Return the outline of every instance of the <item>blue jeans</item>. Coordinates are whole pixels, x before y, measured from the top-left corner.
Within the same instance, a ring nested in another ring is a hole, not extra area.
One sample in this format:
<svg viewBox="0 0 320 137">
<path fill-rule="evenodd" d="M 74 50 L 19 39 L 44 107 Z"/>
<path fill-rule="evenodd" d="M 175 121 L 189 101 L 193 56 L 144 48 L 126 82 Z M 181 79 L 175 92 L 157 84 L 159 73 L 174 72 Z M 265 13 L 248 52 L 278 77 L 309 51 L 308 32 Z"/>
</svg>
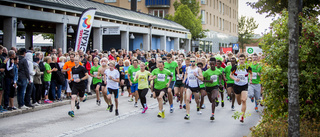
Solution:
<svg viewBox="0 0 320 137">
<path fill-rule="evenodd" d="M 33 91 L 34 84 L 32 83 L 28 83 L 27 85 L 24 101 L 25 101 L 25 105 L 31 105 L 31 101 L 30 103 L 32 93 Z"/>
<path fill-rule="evenodd" d="M 4 98 L 4 105 L 5 107 L 9 106 L 9 95 L 11 91 L 11 86 L 14 86 L 12 84 L 12 80 L 14 79 L 9 78 L 5 78 L 5 83 Z"/>
<path fill-rule="evenodd" d="M 51 83 L 51 90 L 50 88 L 52 95 L 51 93 L 53 100 L 56 100 L 56 93 L 59 100 L 60 98 L 61 100 L 61 93 L 62 85 L 58 85 L 56 81 L 54 80 L 52 80 Z M 57 86 L 57 90 L 56 92 L 56 88 Z"/>
<path fill-rule="evenodd" d="M 18 79 L 17 86 L 18 84 L 17 93 L 17 99 L 19 107 L 23 106 L 25 104 L 24 101 L 24 97 L 26 90 L 28 82 L 28 80 L 26 79 Z"/>
</svg>

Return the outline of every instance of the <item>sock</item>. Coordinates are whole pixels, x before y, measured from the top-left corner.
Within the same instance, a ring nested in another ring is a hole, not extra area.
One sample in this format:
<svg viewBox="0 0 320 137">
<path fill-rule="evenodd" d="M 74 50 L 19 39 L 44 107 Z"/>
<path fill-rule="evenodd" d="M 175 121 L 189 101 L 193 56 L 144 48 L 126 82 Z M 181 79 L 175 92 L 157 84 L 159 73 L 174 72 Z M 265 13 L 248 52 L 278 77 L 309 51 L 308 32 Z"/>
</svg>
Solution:
<svg viewBox="0 0 320 137">
<path fill-rule="evenodd" d="M 197 109 L 198 112 L 200 110 L 198 106 Z"/>
<path fill-rule="evenodd" d="M 173 104 L 171 104 L 170 107 L 173 108 Z"/>
<path fill-rule="evenodd" d="M 214 113 L 211 114 L 214 115 Z"/>
</svg>

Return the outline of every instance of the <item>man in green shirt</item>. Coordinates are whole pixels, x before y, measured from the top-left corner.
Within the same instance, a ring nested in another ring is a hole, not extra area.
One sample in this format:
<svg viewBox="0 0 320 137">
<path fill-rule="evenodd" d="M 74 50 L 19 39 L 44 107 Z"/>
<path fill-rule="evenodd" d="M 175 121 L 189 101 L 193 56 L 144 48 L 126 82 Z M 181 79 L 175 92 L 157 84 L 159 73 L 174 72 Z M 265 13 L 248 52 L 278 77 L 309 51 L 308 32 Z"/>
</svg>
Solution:
<svg viewBox="0 0 320 137">
<path fill-rule="evenodd" d="M 130 101 L 133 101 L 133 96 L 135 96 L 135 102 L 134 106 L 137 107 L 138 107 L 137 102 L 139 98 L 139 95 L 137 91 L 138 91 L 138 81 L 134 81 L 135 75 L 136 77 L 136 71 L 137 73 L 140 69 L 140 66 L 138 64 L 138 60 L 136 59 L 133 60 L 133 65 L 131 65 L 128 69 L 128 77 L 129 77 L 128 79 L 131 87 L 132 97 Z"/>
<path fill-rule="evenodd" d="M 210 120 L 214 120 L 215 104 L 214 105 L 216 97 L 217 99 L 219 88 L 223 87 L 221 81 L 219 80 L 224 78 L 223 77 L 222 72 L 215 67 L 216 63 L 216 59 L 214 58 L 210 58 L 210 63 L 209 61 L 210 68 L 211 69 L 209 69 L 203 73 L 204 80 L 206 87 L 206 89 L 210 103 L 212 103 L 212 114 L 210 118 Z"/>
<path fill-rule="evenodd" d="M 91 67 L 90 74 L 92 78 L 93 76 L 92 83 L 93 85 L 96 93 L 97 101 L 96 99 L 96 103 L 99 107 L 101 104 L 100 95 L 102 80 L 100 76 L 98 79 L 98 71 L 100 67 L 100 65 L 98 65 L 99 61 L 99 58 L 95 57 L 93 60 L 94 62 L 94 66 Z"/>
<path fill-rule="evenodd" d="M 175 75 L 176 71 L 178 76 L 179 76 L 179 70 L 177 62 L 173 61 L 172 54 L 168 53 L 170 54 L 167 54 L 166 59 L 167 57 L 167 62 L 164 63 L 164 68 L 168 69 L 171 73 L 171 75 L 173 75 L 172 81 L 171 81 L 169 86 L 168 89 L 168 98 L 170 106 L 170 113 L 173 113 L 174 108 L 173 107 L 173 98 L 172 89 L 174 89 L 174 87 L 176 79 L 176 73 Z M 180 79 L 182 79 L 181 76 Z"/>
<path fill-rule="evenodd" d="M 226 84 L 227 82 L 227 92 L 229 100 L 233 103 L 232 104 L 231 108 L 234 112 L 234 110 L 235 94 L 233 90 L 234 80 L 230 78 L 230 76 L 231 70 L 234 65 L 236 65 L 237 62 L 235 57 L 233 57 L 229 60 L 231 61 L 231 65 L 230 65 L 225 68 L 225 72 L 227 81 Z"/>
<path fill-rule="evenodd" d="M 159 106 L 159 112 L 157 116 L 160 118 L 165 118 L 165 111 L 163 108 L 163 97 L 166 92 L 167 92 L 167 88 L 168 88 L 171 82 L 172 78 L 173 77 L 171 72 L 169 70 L 165 69 L 164 68 L 164 63 L 163 61 L 159 61 L 158 64 L 158 68 L 153 70 L 152 72 L 152 76 L 150 78 L 149 76 L 149 81 L 155 80 L 154 81 L 153 98 L 157 98 Z M 169 80 L 166 79 L 170 78 L 169 79 Z"/>
<path fill-rule="evenodd" d="M 252 83 L 249 84 L 248 89 L 248 97 L 251 98 L 251 101 L 254 102 L 254 97 L 255 99 L 255 111 L 259 112 L 258 111 L 258 106 L 259 102 L 258 101 L 260 100 L 261 88 L 260 80 L 262 65 L 261 66 L 258 62 L 257 64 L 258 58 L 258 56 L 255 52 L 252 56 L 253 61 L 250 67 L 252 68 Z"/>
<path fill-rule="evenodd" d="M 221 71 L 223 76 L 223 79 L 220 79 L 221 83 L 222 83 L 222 87 L 220 88 L 219 89 L 221 97 L 221 106 L 224 107 L 224 97 L 223 90 L 224 92 L 223 88 L 225 85 L 225 78 L 224 73 L 225 69 L 221 67 L 222 63 L 222 61 L 220 60 L 215 61 L 218 63 L 216 63 L 217 65 L 217 69 Z M 217 97 L 216 102 L 216 108 L 219 104 L 219 101 Z"/>
</svg>

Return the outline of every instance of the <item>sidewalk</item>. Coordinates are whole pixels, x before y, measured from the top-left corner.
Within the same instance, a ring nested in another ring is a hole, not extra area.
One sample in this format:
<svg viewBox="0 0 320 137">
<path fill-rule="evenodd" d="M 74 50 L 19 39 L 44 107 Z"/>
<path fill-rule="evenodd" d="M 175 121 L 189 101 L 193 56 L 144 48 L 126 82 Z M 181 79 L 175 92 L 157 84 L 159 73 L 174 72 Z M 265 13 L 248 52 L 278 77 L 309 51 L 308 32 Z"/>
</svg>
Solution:
<svg viewBox="0 0 320 137">
<path fill-rule="evenodd" d="M 70 104 L 71 100 L 69 99 L 65 99 L 63 100 L 58 102 L 54 102 L 50 104 L 41 104 L 38 106 L 33 107 L 35 108 L 20 109 L 9 111 L 5 111 L 1 113 L 0 114 L 0 118 L 3 118 L 17 115 L 26 113 L 31 112 L 38 111 L 40 110 L 52 108 L 64 105 Z M 92 92 L 93 93 L 92 95 L 88 95 L 87 100 L 96 98 L 96 94 L 93 92 Z M 15 104 L 16 102 L 16 96 L 15 98 Z"/>
</svg>

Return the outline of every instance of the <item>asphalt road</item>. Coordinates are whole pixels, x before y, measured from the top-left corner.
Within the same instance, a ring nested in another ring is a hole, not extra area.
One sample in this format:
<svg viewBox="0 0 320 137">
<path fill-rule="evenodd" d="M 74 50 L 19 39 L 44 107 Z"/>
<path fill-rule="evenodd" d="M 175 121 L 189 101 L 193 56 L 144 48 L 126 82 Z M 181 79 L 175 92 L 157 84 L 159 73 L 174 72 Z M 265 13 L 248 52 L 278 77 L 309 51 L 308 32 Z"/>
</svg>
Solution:
<svg viewBox="0 0 320 137">
<path fill-rule="evenodd" d="M 175 109 L 174 113 L 170 113 L 168 104 L 163 107 L 166 109 L 166 117 L 163 119 L 157 117 L 158 109 L 158 105 L 156 100 L 150 98 L 150 91 L 147 96 L 147 97 L 149 108 L 145 114 L 141 114 L 141 105 L 137 108 L 133 106 L 134 102 L 128 102 L 127 94 L 119 97 L 119 116 L 115 116 L 114 112 L 111 113 L 106 111 L 107 104 L 102 100 L 101 106 L 97 106 L 95 103 L 95 99 L 92 99 L 80 104 L 80 109 L 75 111 L 75 117 L 72 118 L 66 114 L 70 109 L 70 105 L 66 105 L 9 117 L 0 119 L 0 135 L 3 136 L 13 137 L 56 136 L 75 136 L 92 137 L 99 136 L 103 137 L 107 136 L 114 137 L 151 137 L 149 136 L 157 137 L 180 136 L 185 137 L 194 136 L 207 137 L 205 136 L 230 137 L 234 137 L 247 136 L 250 132 L 250 128 L 258 123 L 260 116 L 260 114 L 254 111 L 254 104 L 250 102 L 250 99 L 247 100 L 247 112 L 251 114 L 251 116 L 247 117 L 244 123 L 240 123 L 238 119 L 236 120 L 231 117 L 235 111 L 231 111 L 231 103 L 226 100 L 224 109 L 220 106 L 216 108 L 215 117 L 215 121 L 210 121 L 211 109 L 208 99 L 206 98 L 205 102 L 206 108 L 202 110 L 202 115 L 197 115 L 196 110 L 196 105 L 193 99 L 191 106 L 190 120 L 184 120 L 185 113 L 186 113 L 184 109 L 179 109 L 179 104 L 174 101 L 174 105 Z M 236 111 L 240 111 L 240 105 L 235 105 Z"/>
</svg>

